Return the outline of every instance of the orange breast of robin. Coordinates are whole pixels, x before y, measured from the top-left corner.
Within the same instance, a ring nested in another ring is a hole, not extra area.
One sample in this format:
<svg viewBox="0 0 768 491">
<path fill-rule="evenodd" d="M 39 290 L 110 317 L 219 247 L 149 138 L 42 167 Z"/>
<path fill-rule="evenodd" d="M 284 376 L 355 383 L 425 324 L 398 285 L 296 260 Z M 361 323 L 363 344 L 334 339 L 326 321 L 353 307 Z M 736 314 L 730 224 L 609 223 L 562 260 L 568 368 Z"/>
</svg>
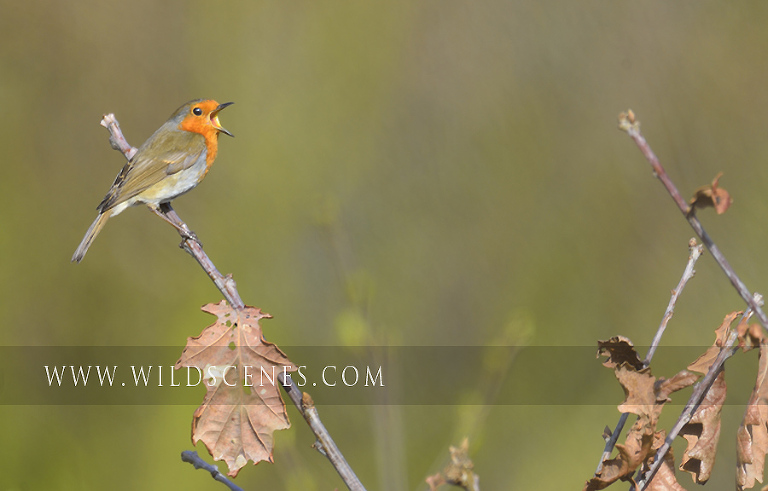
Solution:
<svg viewBox="0 0 768 491">
<path fill-rule="evenodd" d="M 218 149 L 218 131 L 206 118 L 196 117 L 187 117 L 181 122 L 180 129 L 200 134 L 205 138 L 206 150 L 206 166 L 205 175 L 208 172 L 216 157 Z"/>
</svg>

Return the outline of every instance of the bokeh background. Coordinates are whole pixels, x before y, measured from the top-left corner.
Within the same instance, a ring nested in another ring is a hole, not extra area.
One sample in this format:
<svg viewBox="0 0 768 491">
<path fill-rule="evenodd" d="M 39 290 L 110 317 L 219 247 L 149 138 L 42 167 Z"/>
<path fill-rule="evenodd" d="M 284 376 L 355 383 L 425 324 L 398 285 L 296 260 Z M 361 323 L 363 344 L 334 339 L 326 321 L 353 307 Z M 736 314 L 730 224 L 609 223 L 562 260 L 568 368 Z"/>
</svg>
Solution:
<svg viewBox="0 0 768 491">
<path fill-rule="evenodd" d="M 692 233 L 629 138 L 616 129 L 617 113 L 632 107 L 654 149 L 685 196 L 723 171 L 722 183 L 735 201 L 728 214 L 701 213 L 705 225 L 750 288 L 765 292 L 768 134 L 768 4 L 762 2 L 436 1 L 404 2 L 0 1 L 0 144 L 3 150 L 0 183 L 0 344 L 7 346 L 179 346 L 213 320 L 198 308 L 221 297 L 191 258 L 177 248 L 177 233 L 146 210 L 131 209 L 109 223 L 80 266 L 68 261 L 123 161 L 98 123 L 103 113 L 115 112 L 129 141 L 138 146 L 183 102 L 200 97 L 236 102 L 220 119 L 237 138 L 222 138 L 218 161 L 203 185 L 174 203 L 221 271 L 234 274 L 243 299 L 275 316 L 264 325 L 267 338 L 283 347 L 320 345 L 519 346 L 518 356 L 473 367 L 478 383 L 454 387 L 456 404 L 320 406 L 321 416 L 369 490 L 425 489 L 424 478 L 447 464 L 448 446 L 470 437 L 470 453 L 484 489 L 577 489 L 591 476 L 603 447 L 601 431 L 616 422 L 623 391 L 593 357 L 595 341 L 622 333 L 641 345 L 649 342 L 687 259 L 687 243 Z M 0 408 L 0 489 L 222 489 L 208 476 L 179 461 L 179 452 L 188 448 L 192 405 L 19 406 L 4 399 Z M 310 447 L 313 438 L 294 408 L 288 408 L 294 427 L 276 435 L 275 463 L 245 467 L 236 483 L 247 489 L 332 489 L 344 486 L 326 460 Z M 724 314 L 743 305 L 710 257 L 702 258 L 664 339 L 665 346 L 707 346 Z M 743 356 L 744 377 L 729 377 L 733 396 L 725 411 L 720 451 L 711 487 L 730 486 L 734 478 L 735 434 L 757 358 Z M 552 392 L 547 404 L 498 404 L 498 388 L 512 381 L 534 394 Z M 661 349 L 655 374 L 669 376 L 692 360 Z"/>
</svg>

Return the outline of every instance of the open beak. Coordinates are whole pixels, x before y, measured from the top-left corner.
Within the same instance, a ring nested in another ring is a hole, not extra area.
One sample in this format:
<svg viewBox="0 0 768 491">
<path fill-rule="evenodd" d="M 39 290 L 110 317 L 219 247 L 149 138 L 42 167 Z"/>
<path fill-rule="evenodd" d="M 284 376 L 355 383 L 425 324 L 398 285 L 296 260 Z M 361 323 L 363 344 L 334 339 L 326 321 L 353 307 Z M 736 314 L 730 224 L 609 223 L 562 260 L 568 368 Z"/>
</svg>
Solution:
<svg viewBox="0 0 768 491">
<path fill-rule="evenodd" d="M 233 104 L 233 102 L 224 103 L 217 106 L 215 110 L 211 112 L 210 118 L 213 125 L 217 130 L 231 137 L 234 137 L 234 135 L 224 128 L 221 125 L 218 118 L 218 113 L 223 109 Z"/>
</svg>

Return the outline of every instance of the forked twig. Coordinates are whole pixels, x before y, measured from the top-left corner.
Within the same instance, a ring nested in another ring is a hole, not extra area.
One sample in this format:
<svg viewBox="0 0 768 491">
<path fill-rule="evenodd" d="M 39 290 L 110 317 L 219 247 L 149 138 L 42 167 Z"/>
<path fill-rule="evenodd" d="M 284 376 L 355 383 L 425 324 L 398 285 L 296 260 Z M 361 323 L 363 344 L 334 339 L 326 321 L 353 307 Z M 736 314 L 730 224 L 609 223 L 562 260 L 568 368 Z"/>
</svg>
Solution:
<svg viewBox="0 0 768 491">
<path fill-rule="evenodd" d="M 703 246 L 699 244 L 692 238 L 689 242 L 689 256 L 687 264 L 678 284 L 672 292 L 668 305 L 644 361 L 644 367 L 649 366 L 660 342 L 662 336 L 666 329 L 668 323 L 674 313 L 674 309 L 677 301 L 688 281 L 694 276 L 695 272 L 694 268 L 695 264 L 703 252 Z M 628 419 L 629 413 L 622 413 L 618 422 L 613 432 L 606 442 L 605 448 L 595 472 L 596 476 L 600 473 L 603 467 L 603 463 L 609 458 Z"/>
<path fill-rule="evenodd" d="M 313 403 L 311 408 L 305 406 L 302 402 L 301 392 L 289 375 L 280 373 L 278 377 L 284 390 L 307 422 L 319 442 L 318 449 L 322 448 L 321 453 L 326 456 L 342 478 L 349 489 L 353 491 L 365 491 L 364 487 L 337 447 L 321 420 Z M 237 290 L 235 282 L 230 275 L 222 275 L 204 251 L 200 242 L 195 235 L 170 206 L 168 203 L 161 205 L 160 210 L 165 216 L 168 221 L 172 223 L 182 237 L 180 247 L 194 257 L 231 306 L 236 309 L 243 309 L 245 305 Z M 103 117 L 100 124 L 110 131 L 110 143 L 113 148 L 121 152 L 129 161 L 138 149 L 131 146 L 124 137 L 114 114 L 108 114 Z"/>
</svg>

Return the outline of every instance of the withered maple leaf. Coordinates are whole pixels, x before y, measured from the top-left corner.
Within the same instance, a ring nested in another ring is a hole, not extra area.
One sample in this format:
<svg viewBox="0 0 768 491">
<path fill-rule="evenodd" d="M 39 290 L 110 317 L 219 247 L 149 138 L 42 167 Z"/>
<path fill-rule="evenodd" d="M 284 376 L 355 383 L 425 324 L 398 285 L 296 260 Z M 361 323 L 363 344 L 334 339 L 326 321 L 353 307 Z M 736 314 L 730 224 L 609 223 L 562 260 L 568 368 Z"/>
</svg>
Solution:
<svg viewBox="0 0 768 491">
<path fill-rule="evenodd" d="M 193 445 L 201 440 L 215 460 L 223 460 L 228 464 L 229 475 L 234 477 L 249 460 L 255 463 L 265 460 L 272 462 L 273 432 L 291 426 L 279 391 L 277 375 L 297 370 L 295 366 L 278 347 L 264 339 L 258 320 L 271 317 L 259 309 L 248 307 L 238 310 L 222 302 L 203 306 L 202 310 L 217 316 L 216 322 L 205 328 L 199 336 L 188 338 L 187 344 L 174 368 L 197 367 L 201 372 L 207 391 L 204 399 L 193 415 L 192 432 Z"/>
<path fill-rule="evenodd" d="M 768 346 L 761 336 L 762 342 L 760 346 L 758 371 L 756 383 L 752 393 L 742 422 L 737 433 L 737 489 L 741 490 L 754 487 L 756 480 L 762 483 L 764 476 L 764 464 L 768 446 Z"/>
<path fill-rule="evenodd" d="M 719 173 L 713 180 L 711 185 L 701 187 L 694 192 L 694 196 L 689 203 L 690 206 L 688 214 L 692 214 L 698 209 L 711 206 L 715 208 L 717 214 L 721 214 L 725 213 L 732 203 L 732 199 L 729 193 L 724 189 L 719 186 L 719 180 L 723 173 Z"/>
</svg>

